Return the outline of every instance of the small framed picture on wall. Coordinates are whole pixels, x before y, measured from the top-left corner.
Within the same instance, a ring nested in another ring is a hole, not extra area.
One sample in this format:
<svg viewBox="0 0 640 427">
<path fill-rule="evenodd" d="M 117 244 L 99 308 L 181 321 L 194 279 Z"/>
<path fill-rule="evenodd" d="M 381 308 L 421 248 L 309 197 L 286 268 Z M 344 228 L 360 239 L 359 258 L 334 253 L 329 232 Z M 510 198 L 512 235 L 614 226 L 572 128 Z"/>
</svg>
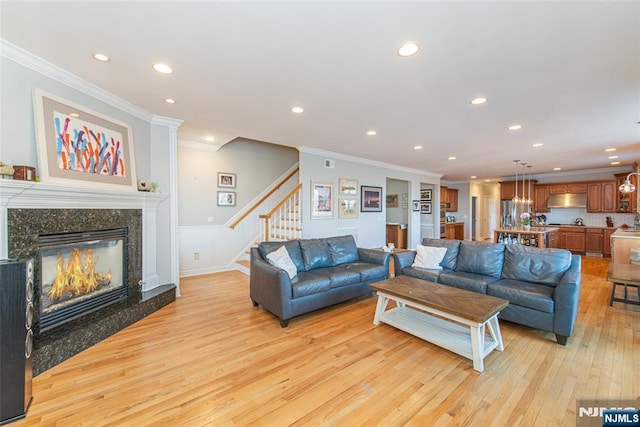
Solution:
<svg viewBox="0 0 640 427">
<path fill-rule="evenodd" d="M 218 191 L 217 195 L 218 197 L 218 206 L 235 206 L 236 204 L 236 192 Z"/>
<path fill-rule="evenodd" d="M 236 188 L 236 174 L 219 172 L 218 175 L 218 187 Z"/>
</svg>

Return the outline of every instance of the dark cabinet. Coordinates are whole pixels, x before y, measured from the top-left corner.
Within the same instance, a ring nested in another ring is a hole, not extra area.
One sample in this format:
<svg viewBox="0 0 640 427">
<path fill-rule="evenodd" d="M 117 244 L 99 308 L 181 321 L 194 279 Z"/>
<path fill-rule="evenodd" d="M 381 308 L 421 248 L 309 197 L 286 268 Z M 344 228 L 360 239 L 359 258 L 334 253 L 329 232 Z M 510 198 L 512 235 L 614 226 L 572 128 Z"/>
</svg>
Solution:
<svg viewBox="0 0 640 427">
<path fill-rule="evenodd" d="M 601 228 L 587 228 L 586 232 L 585 241 L 585 251 L 592 253 L 603 253 L 604 247 L 604 242 L 603 238 L 604 234 L 604 230 Z"/>
</svg>

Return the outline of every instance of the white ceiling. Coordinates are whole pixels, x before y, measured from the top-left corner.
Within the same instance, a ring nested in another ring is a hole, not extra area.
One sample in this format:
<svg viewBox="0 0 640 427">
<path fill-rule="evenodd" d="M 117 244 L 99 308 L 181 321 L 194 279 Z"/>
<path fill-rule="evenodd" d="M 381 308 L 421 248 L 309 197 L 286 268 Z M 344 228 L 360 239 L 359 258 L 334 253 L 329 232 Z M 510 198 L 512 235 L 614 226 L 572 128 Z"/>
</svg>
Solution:
<svg viewBox="0 0 640 427">
<path fill-rule="evenodd" d="M 291 146 L 308 146 L 437 173 L 450 181 L 468 181 L 472 174 L 482 179 L 514 174 L 514 158 L 532 164 L 533 174 L 551 172 L 554 166 L 566 171 L 611 167 L 605 148 L 614 147 L 623 166 L 640 159 L 640 2 L 361 2 L 217 2 L 1 1 L 1 37 L 150 112 L 184 120 L 178 138 L 202 142 L 209 133 L 221 139 L 238 136 Z M 414 57 L 400 58 L 395 52 L 402 42 L 417 41 L 422 48 Z M 151 71 L 151 64 L 160 61 L 170 64 L 176 72 L 167 77 Z M 111 62 L 101 64 L 90 57 L 96 50 L 110 55 Z M 488 104 L 473 107 L 468 101 L 477 96 L 488 97 Z M 306 109 L 301 116 L 290 112 L 295 104 Z M 508 131 L 507 126 L 517 123 L 524 127 L 518 131 Z M 178 100 L 174 106 L 163 102 L 168 97 Z M 375 137 L 365 135 L 371 129 L 378 131 Z"/>
</svg>

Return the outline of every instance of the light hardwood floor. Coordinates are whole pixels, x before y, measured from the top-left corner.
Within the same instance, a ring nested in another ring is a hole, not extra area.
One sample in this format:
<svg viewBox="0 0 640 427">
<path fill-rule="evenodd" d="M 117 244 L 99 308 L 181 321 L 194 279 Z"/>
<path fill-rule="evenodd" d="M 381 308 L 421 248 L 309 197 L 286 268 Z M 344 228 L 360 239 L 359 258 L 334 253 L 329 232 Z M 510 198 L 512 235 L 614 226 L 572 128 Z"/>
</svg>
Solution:
<svg viewBox="0 0 640 427">
<path fill-rule="evenodd" d="M 33 402 L 26 418 L 11 425 L 17 426 L 34 425 L 200 426 L 211 425 L 412 425 L 535 426 L 576 425 L 576 399 L 598 397 L 633 398 L 640 395 L 640 307 L 616 303 L 610 308 L 608 302 L 611 285 L 605 279 L 608 260 L 583 257 L 583 277 L 578 325 L 566 348 L 555 343 L 554 335 L 501 321 L 505 351 L 492 353 L 486 358 L 484 373 L 474 372 L 471 361 L 388 326 L 372 325 L 376 297 L 356 300 L 293 319 L 285 330 L 271 314 L 253 307 L 248 297 L 248 277 L 236 271 L 184 279 L 181 284 L 183 296 L 172 304 L 33 379 Z"/>
</svg>

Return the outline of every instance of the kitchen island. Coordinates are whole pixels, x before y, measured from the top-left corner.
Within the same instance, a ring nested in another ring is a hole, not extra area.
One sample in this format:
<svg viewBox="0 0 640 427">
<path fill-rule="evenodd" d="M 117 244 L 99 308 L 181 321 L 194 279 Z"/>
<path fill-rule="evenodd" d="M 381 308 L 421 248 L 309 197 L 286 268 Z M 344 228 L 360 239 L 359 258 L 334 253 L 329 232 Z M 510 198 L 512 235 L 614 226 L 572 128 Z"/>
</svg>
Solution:
<svg viewBox="0 0 640 427">
<path fill-rule="evenodd" d="M 533 226 L 528 229 L 522 226 L 517 227 L 511 227 L 499 228 L 494 230 L 494 243 L 504 243 L 508 244 L 512 243 L 541 248 L 549 248 L 550 237 L 551 233 L 557 232 L 560 228 L 556 227 L 542 226 L 541 227 Z"/>
<path fill-rule="evenodd" d="M 640 249 L 640 230 L 636 230 L 632 228 L 625 229 L 619 228 L 611 235 L 611 262 L 617 264 L 630 264 L 631 260 L 631 249 L 636 248 Z"/>
</svg>

